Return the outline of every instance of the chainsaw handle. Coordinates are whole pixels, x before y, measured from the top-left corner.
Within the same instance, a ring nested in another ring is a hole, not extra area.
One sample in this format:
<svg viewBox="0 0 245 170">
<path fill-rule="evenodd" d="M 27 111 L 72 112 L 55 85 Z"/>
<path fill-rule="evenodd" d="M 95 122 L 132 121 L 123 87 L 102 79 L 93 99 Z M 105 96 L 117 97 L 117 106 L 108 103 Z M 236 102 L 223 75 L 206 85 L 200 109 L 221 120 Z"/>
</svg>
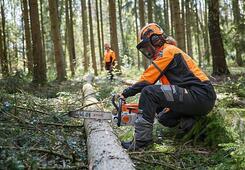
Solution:
<svg viewBox="0 0 245 170">
<path fill-rule="evenodd" d="M 116 95 L 113 95 L 111 100 L 114 107 L 115 107 L 118 112 L 119 108 L 115 102 L 116 98 Z"/>
<path fill-rule="evenodd" d="M 118 106 L 115 102 L 116 98 L 116 95 L 113 95 L 112 98 L 112 103 L 116 109 L 118 113 L 117 116 L 118 114 L 117 119 L 118 119 L 117 126 L 120 127 L 121 123 L 121 118 L 122 110 L 122 106 L 125 101 L 125 99 L 121 98 L 119 98 L 119 101 Z"/>
</svg>

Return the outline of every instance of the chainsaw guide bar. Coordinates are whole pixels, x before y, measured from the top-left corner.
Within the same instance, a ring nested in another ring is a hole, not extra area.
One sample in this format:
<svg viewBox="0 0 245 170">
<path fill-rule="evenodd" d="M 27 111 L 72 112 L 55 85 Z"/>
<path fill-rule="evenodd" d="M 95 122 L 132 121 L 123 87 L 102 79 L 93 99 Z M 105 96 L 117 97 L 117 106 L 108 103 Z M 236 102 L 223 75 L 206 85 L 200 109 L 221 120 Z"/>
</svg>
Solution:
<svg viewBox="0 0 245 170">
<path fill-rule="evenodd" d="M 113 119 L 112 114 L 111 112 L 94 111 L 85 110 L 81 111 L 71 111 L 67 114 L 71 117 L 77 118 L 94 119 L 107 120 L 111 120 Z"/>
</svg>

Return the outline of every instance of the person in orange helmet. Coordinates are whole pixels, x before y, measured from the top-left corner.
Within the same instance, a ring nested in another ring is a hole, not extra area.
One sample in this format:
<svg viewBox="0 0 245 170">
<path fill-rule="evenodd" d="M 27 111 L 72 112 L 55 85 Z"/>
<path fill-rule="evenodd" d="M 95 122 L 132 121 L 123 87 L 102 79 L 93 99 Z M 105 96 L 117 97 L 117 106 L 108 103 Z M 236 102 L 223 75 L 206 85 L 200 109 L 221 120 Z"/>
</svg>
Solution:
<svg viewBox="0 0 245 170">
<path fill-rule="evenodd" d="M 108 43 L 105 43 L 104 47 L 105 49 L 104 56 L 105 68 L 108 72 L 110 76 L 110 80 L 114 79 L 113 78 L 113 74 L 112 72 L 113 70 L 113 66 L 115 63 L 115 58 L 116 60 L 115 53 L 114 51 L 113 51 Z"/>
<path fill-rule="evenodd" d="M 153 142 L 153 137 L 152 133 L 153 129 L 153 124 L 155 117 L 163 126 L 172 127 L 179 126 L 185 132 L 189 131 L 195 122 L 195 118 L 204 116 L 210 112 L 215 104 L 216 94 L 212 85 L 209 79 L 201 69 L 196 64 L 192 58 L 175 45 L 178 45 L 173 38 L 166 35 L 160 26 L 155 23 L 150 23 L 141 29 L 139 33 L 140 42 L 137 46 L 137 48 L 144 56 L 152 61 L 149 66 L 140 77 L 138 82 L 127 88 L 119 95 L 123 98 L 127 98 L 141 92 L 139 103 L 139 113 L 140 115 L 135 122 L 135 132 L 134 139 L 131 141 L 121 142 L 123 147 L 129 150 L 133 150 L 148 146 Z M 159 80 L 160 84 L 156 84 Z"/>
</svg>

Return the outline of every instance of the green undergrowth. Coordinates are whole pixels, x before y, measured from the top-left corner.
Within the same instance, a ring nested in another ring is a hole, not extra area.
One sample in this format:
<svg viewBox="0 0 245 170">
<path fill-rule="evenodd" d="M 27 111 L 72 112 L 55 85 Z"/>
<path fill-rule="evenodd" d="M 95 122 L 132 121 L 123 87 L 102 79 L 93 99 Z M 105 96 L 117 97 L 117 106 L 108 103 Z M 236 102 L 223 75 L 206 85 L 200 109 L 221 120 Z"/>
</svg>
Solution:
<svg viewBox="0 0 245 170">
<path fill-rule="evenodd" d="M 82 91 L 83 81 L 68 81 L 60 83 L 53 81 L 43 86 L 35 87 L 32 85 L 28 77 L 20 74 L 17 74 L 8 78 L 0 80 L 0 150 L 0 169 L 57 169 L 62 168 L 87 169 L 87 161 L 86 140 L 83 125 L 83 121 L 73 118 L 68 117 L 67 112 L 70 110 L 79 109 L 83 104 Z"/>
<path fill-rule="evenodd" d="M 244 96 L 245 92 L 245 81 L 244 74 L 239 72 L 239 74 L 220 80 L 215 80 L 214 85 L 218 98 L 214 109 L 207 117 L 197 120 L 192 130 L 184 134 L 179 133 L 178 128 L 168 128 L 164 127 L 157 122 L 154 125 L 153 136 L 154 134 L 154 144 L 150 146 L 142 151 L 129 152 L 130 156 L 135 164 L 137 169 L 191 169 L 207 169 L 228 170 L 232 169 L 236 170 L 245 169 L 245 108 L 245 100 Z M 114 94 L 120 93 L 128 86 L 119 81 L 111 82 L 102 77 L 96 84 L 98 91 L 97 98 L 106 102 L 105 106 L 109 110 L 113 110 L 113 107 L 110 102 L 111 95 Z M 133 127 L 122 127 L 118 128 L 114 126 L 116 132 L 121 140 L 132 140 L 134 131 Z M 127 99 L 127 102 L 138 102 L 139 96 L 138 96 Z M 129 70 L 126 74 L 130 74 L 133 79 L 138 80 Z M 126 80 L 130 78 L 121 76 L 121 78 Z"/>
</svg>

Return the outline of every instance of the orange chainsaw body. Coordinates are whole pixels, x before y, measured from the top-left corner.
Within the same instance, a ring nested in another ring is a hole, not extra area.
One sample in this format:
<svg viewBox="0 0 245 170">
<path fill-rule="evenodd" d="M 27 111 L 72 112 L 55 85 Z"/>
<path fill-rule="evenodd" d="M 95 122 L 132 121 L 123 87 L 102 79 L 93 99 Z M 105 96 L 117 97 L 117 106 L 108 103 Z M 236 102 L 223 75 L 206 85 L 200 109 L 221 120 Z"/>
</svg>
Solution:
<svg viewBox="0 0 245 170">
<path fill-rule="evenodd" d="M 139 112 L 138 108 L 138 104 L 136 103 L 132 103 L 128 104 L 124 103 L 123 105 L 122 103 L 122 108 L 121 121 L 121 125 L 126 126 L 128 125 L 129 126 L 134 124 L 134 122 L 137 118 Z"/>
</svg>

